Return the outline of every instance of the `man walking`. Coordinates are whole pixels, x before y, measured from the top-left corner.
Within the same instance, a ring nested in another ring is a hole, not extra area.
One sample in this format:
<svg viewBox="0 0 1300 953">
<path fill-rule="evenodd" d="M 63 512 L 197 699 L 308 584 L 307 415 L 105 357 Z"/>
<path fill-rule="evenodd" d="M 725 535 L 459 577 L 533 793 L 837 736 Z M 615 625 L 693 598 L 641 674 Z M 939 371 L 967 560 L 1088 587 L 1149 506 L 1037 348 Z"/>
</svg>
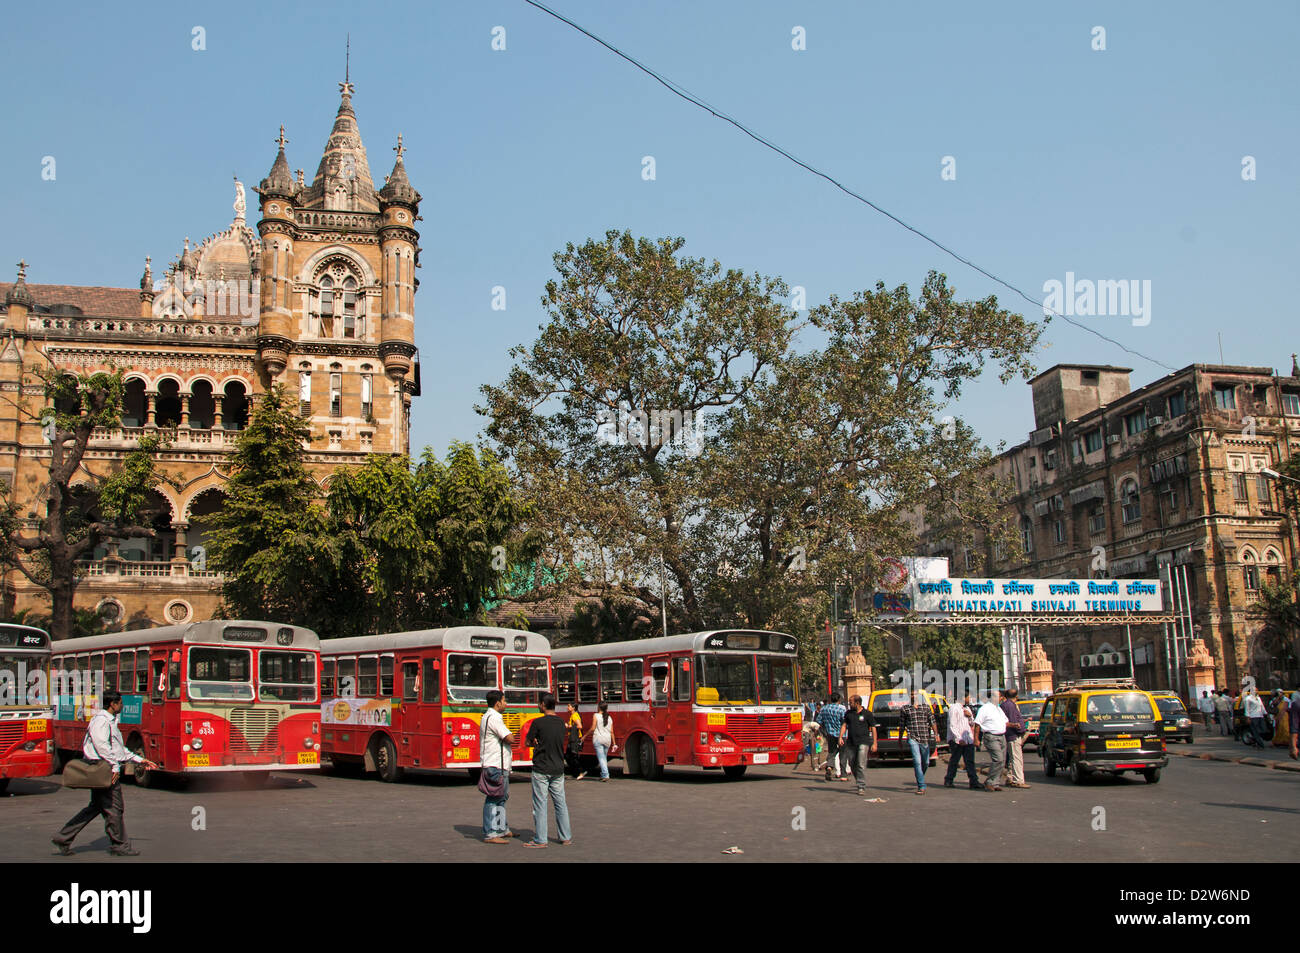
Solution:
<svg viewBox="0 0 1300 953">
<path fill-rule="evenodd" d="M 1023 748 L 1026 732 L 1024 719 L 1016 700 L 1018 690 L 1012 687 L 1007 689 L 1002 693 L 1003 699 L 999 707 L 1007 717 L 1007 724 L 1005 736 L 1007 751 L 1008 787 L 1019 788 L 1029 788 L 1024 779 L 1023 756 Z"/>
<path fill-rule="evenodd" d="M 1215 707 L 1213 699 L 1211 699 L 1208 691 L 1203 691 L 1201 698 L 1197 702 L 1198 709 L 1202 715 L 1205 727 L 1208 730 L 1215 712 Z"/>
<path fill-rule="evenodd" d="M 1232 701 L 1226 690 L 1220 690 L 1214 700 L 1214 707 L 1221 731 L 1221 736 L 1226 736 L 1232 732 Z"/>
<path fill-rule="evenodd" d="M 976 743 L 982 743 L 990 758 L 989 776 L 985 783 L 985 791 L 1000 791 L 1006 760 L 1006 738 L 1007 716 L 999 706 L 990 699 L 981 704 L 975 719 L 975 725 L 978 729 L 976 736 Z"/>
<path fill-rule="evenodd" d="M 1245 739 L 1247 744 L 1256 746 L 1262 749 L 1266 747 L 1264 735 L 1267 727 L 1265 706 L 1258 696 L 1257 690 L 1251 689 L 1244 700 L 1243 705 L 1244 714 L 1250 725 L 1250 737 Z"/>
<path fill-rule="evenodd" d="M 498 796 L 485 795 L 483 814 L 483 826 L 485 843 L 506 844 L 509 838 L 517 836 L 508 828 L 506 810 L 512 757 L 511 748 L 515 739 L 506 726 L 502 714 L 506 706 L 503 693 L 494 689 L 486 694 L 487 707 L 480 726 L 480 760 L 482 772 L 487 775 L 487 783 L 491 786 L 501 785 L 501 792 Z"/>
<path fill-rule="evenodd" d="M 525 744 L 533 749 L 533 765 L 531 774 L 532 804 L 535 833 L 533 840 L 526 842 L 524 846 L 530 848 L 547 848 L 547 805 L 548 797 L 554 801 L 558 837 L 562 845 L 569 845 L 571 841 L 570 821 L 564 792 L 564 754 L 567 730 L 565 722 L 555 714 L 556 699 L 552 693 L 545 693 L 539 707 L 544 716 L 533 721 L 526 737 Z"/>
<path fill-rule="evenodd" d="M 864 708 L 861 695 L 854 695 L 850 697 L 851 710 L 846 713 L 841 731 L 841 743 L 844 757 L 857 784 L 857 794 L 866 796 L 865 772 L 868 764 L 869 754 L 877 751 L 876 721 L 872 713 Z"/>
<path fill-rule="evenodd" d="M 907 736 L 908 744 L 911 751 L 918 795 L 924 795 L 926 787 L 925 772 L 928 767 L 931 752 L 937 748 L 937 725 L 933 711 L 920 692 L 912 691 L 909 703 L 900 710 L 900 723 Z"/>
<path fill-rule="evenodd" d="M 825 778 L 828 782 L 832 780 L 832 770 L 835 775 L 835 780 L 844 780 L 839 759 L 839 742 L 846 709 L 840 702 L 840 695 L 836 692 L 830 695 L 830 701 L 821 708 L 818 715 L 818 722 L 824 739 L 826 759 Z"/>
<path fill-rule="evenodd" d="M 90 802 L 59 831 L 52 840 L 60 855 L 72 855 L 71 844 L 80 831 L 96 817 L 102 815 L 110 842 L 109 853 L 115 856 L 137 856 L 140 852 L 127 841 L 124 828 L 124 802 L 121 787 L 121 765 L 129 761 L 156 770 L 159 765 L 129 751 L 124 744 L 117 721 L 123 707 L 120 694 L 112 690 L 104 692 L 103 707 L 95 712 L 88 726 L 83 744 L 83 756 L 88 761 L 109 761 L 113 764 L 112 779 L 108 788 L 90 788 Z"/>
<path fill-rule="evenodd" d="M 944 786 L 950 788 L 955 786 L 954 781 L 959 764 L 963 761 L 971 790 L 983 790 L 975 766 L 975 743 L 971 704 L 971 697 L 968 692 L 964 697 L 962 704 L 952 707 L 949 712 L 948 728 L 949 760 Z"/>
</svg>

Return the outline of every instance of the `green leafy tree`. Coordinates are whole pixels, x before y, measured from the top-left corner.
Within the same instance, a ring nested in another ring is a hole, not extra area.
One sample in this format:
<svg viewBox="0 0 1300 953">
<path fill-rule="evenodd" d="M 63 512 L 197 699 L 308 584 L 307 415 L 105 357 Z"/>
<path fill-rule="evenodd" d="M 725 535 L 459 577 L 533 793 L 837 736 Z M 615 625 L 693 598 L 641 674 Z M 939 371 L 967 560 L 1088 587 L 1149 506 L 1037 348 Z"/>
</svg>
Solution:
<svg viewBox="0 0 1300 953">
<path fill-rule="evenodd" d="M 903 667 L 909 669 L 917 663 L 921 663 L 922 669 L 961 670 L 1001 671 L 1002 664 L 1000 631 L 996 627 L 982 626 L 911 626 L 908 630 L 909 653 L 905 656 Z"/>
<path fill-rule="evenodd" d="M 997 307 L 996 298 L 960 302 L 941 275 L 931 274 L 915 301 L 904 286 L 831 299 L 807 317 L 819 348 L 795 350 L 798 316 L 784 303 L 784 282 L 681 256 L 682 239 L 651 241 L 611 231 L 603 238 L 555 255 L 558 278 L 548 283 L 543 301 L 550 318 L 533 346 L 512 350 L 516 363 L 502 385 L 482 388 L 489 433 L 517 469 L 556 562 L 583 565 L 589 581 L 622 588 L 652 604 L 668 597 L 683 625 L 694 630 L 721 624 L 781 628 L 808 640 L 828 614 L 831 583 L 853 584 L 871 576 L 877 557 L 908 552 L 913 542 L 903 516 L 937 495 L 958 532 L 993 522 L 1006 491 L 982 475 L 993 458 L 961 421 L 944 421 L 939 414 L 992 360 L 1004 381 L 1030 373 L 1028 358 L 1040 331 L 1032 322 Z M 694 422 L 695 440 L 678 440 L 662 426 L 665 414 Z M 667 594 L 657 580 L 661 557 L 668 570 Z"/>
<path fill-rule="evenodd" d="M 119 427 L 124 388 L 121 372 L 78 375 L 57 369 L 39 374 L 44 384 L 45 405 L 39 417 L 51 445 L 47 478 L 30 499 L 21 498 L 19 488 L 7 488 L 0 510 L 0 557 L 50 594 L 49 630 L 54 639 L 70 638 L 78 628 L 73 602 L 81 576 L 78 563 L 90 557 L 96 547 L 111 539 L 154 537 L 157 532 L 148 524 L 156 513 L 150 509 L 151 492 L 165 479 L 156 466 L 156 454 L 166 445 L 163 434 L 146 434 L 111 473 L 99 476 L 82 465 L 94 429 Z"/>
<path fill-rule="evenodd" d="M 1258 601 L 1248 607 L 1248 616 L 1263 622 L 1262 630 L 1252 642 L 1258 646 L 1258 654 L 1264 658 L 1272 655 L 1295 658 L 1300 655 L 1300 578 L 1293 572 L 1287 577 L 1276 582 L 1262 581 Z M 1294 456 L 1276 468 L 1282 479 L 1276 481 L 1282 507 L 1287 516 L 1290 531 L 1296 534 L 1300 521 L 1300 456 Z M 1300 536 L 1295 542 L 1300 545 Z"/>
</svg>

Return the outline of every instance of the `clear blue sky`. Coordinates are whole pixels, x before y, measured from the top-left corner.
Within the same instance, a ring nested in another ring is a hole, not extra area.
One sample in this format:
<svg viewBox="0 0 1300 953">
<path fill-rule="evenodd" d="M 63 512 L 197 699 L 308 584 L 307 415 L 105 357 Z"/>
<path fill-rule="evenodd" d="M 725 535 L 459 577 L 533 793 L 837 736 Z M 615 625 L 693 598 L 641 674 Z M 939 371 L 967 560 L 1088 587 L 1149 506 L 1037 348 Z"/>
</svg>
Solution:
<svg viewBox="0 0 1300 953">
<path fill-rule="evenodd" d="M 410 180 L 424 195 L 417 323 L 425 392 L 414 409 L 414 448 L 474 437 L 485 424 L 472 410 L 480 384 L 504 377 L 510 344 L 531 342 L 544 315 L 538 302 L 556 250 L 614 228 L 687 238 L 687 252 L 806 286 L 810 305 L 883 282 L 919 288 L 928 269 L 944 270 L 963 298 L 996 293 L 1007 308 L 1042 312 L 668 91 L 606 50 L 520 0 L 486 2 L 151 4 L 11 7 L 0 47 L 7 131 L 0 155 L 0 268 L 6 281 L 22 256 L 33 282 L 135 287 L 146 253 L 161 264 L 231 221 L 232 172 L 252 187 L 270 170 L 278 125 L 286 125 L 290 165 L 313 175 L 337 107 L 346 35 L 350 30 L 357 116 L 377 183 L 390 171 L 396 134 L 403 133 Z M 1126 316 L 1079 319 L 1173 367 L 1218 360 L 1220 331 L 1226 362 L 1288 368 L 1300 340 L 1293 287 L 1300 249 L 1300 70 L 1295 52 L 1300 6 L 1289 0 L 1231 8 L 1218 3 L 825 3 L 553 1 L 558 10 L 1041 301 L 1047 279 L 1150 279 L 1151 324 L 1135 328 Z M 1028 388 L 986 380 L 956 408 L 991 443 L 1022 440 L 1033 425 Z M 1037 360 L 1133 366 L 1136 387 L 1166 372 L 1056 320 Z M 490 309 L 494 285 L 507 288 L 507 311 Z M 57 158 L 57 180 L 41 180 L 43 156 Z M 1257 180 L 1242 181 L 1242 157 L 1256 157 Z M 643 182 L 641 158 L 654 156 L 658 179 Z M 492 28 L 505 27 L 507 51 L 491 50 Z M 956 180 L 940 178 L 943 156 L 956 158 Z M 806 29 L 806 51 L 791 49 L 793 27 Z M 192 27 L 205 28 L 206 50 L 192 50 Z M 1106 51 L 1092 50 L 1094 26 L 1105 27 Z"/>
</svg>

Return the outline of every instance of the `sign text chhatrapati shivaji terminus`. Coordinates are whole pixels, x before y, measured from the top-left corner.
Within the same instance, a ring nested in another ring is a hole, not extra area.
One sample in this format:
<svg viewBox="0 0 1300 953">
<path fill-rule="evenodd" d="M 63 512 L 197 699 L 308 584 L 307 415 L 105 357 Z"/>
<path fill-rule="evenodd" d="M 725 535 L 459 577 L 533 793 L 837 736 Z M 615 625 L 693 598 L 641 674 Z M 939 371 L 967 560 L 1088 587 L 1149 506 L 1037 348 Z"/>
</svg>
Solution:
<svg viewBox="0 0 1300 953">
<path fill-rule="evenodd" d="M 1020 615 L 1067 616 L 1076 615 L 1159 613 L 1164 609 L 1160 583 L 1153 579 L 1067 579 L 944 578 L 912 581 L 899 593 L 876 593 L 875 599 L 877 612 L 892 614 L 914 611 L 923 615 L 948 616 L 970 614 L 1006 613 Z"/>
</svg>

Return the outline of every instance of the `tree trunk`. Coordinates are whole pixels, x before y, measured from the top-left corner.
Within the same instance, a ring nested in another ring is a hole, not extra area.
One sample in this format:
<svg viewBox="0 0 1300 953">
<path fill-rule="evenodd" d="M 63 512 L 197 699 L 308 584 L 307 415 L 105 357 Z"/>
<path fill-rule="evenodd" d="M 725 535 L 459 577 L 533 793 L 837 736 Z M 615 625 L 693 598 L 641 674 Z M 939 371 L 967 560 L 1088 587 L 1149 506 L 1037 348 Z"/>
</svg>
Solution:
<svg viewBox="0 0 1300 953">
<path fill-rule="evenodd" d="M 75 587 L 65 581 L 67 577 L 60 573 L 48 588 L 51 599 L 51 611 L 50 634 L 53 640 L 69 639 L 73 633 L 74 605 Z"/>
</svg>

